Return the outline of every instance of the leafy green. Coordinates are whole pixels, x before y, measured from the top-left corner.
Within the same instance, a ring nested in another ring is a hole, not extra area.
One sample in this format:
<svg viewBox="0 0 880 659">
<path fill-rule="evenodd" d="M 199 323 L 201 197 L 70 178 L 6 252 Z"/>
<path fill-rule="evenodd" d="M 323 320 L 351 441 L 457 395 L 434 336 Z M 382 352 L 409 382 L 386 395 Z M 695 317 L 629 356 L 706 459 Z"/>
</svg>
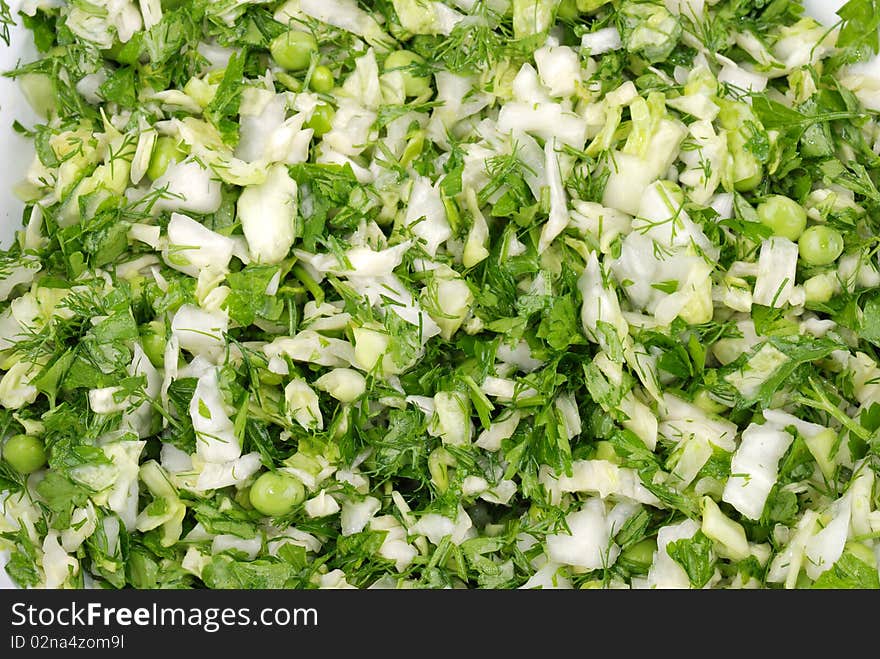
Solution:
<svg viewBox="0 0 880 659">
<path fill-rule="evenodd" d="M 283 561 L 272 561 L 263 559 L 252 561 L 240 561 L 221 554 L 213 557 L 210 563 L 203 569 L 202 578 L 208 587 L 218 589 L 277 589 L 301 587 L 299 572 L 288 563 Z"/>
<path fill-rule="evenodd" d="M 238 115 L 239 107 L 244 86 L 244 68 L 249 53 L 246 49 L 230 55 L 223 77 L 213 98 L 205 110 L 205 115 L 215 126 L 226 143 L 234 146 L 238 141 L 239 124 L 233 119 Z"/>
<path fill-rule="evenodd" d="M 699 530 L 692 538 L 684 538 L 671 542 L 667 545 L 666 550 L 670 557 L 684 569 L 693 587 L 698 588 L 703 588 L 713 576 L 715 568 L 714 563 L 714 556 L 712 550 L 712 541 Z"/>
<path fill-rule="evenodd" d="M 118 69 L 99 87 L 98 92 L 106 101 L 118 103 L 121 107 L 134 107 L 137 102 L 137 94 L 136 73 L 133 67 L 126 66 Z"/>
<path fill-rule="evenodd" d="M 862 318 L 860 332 L 860 337 L 880 347 L 880 296 L 875 296 L 866 302 L 862 310 Z"/>
<path fill-rule="evenodd" d="M 821 574 L 813 583 L 812 588 L 817 589 L 880 589 L 880 580 L 876 566 L 869 565 L 858 558 L 850 552 L 844 552 L 841 557 L 831 568 Z"/>
<path fill-rule="evenodd" d="M 227 283 L 232 289 L 226 301 L 227 308 L 231 318 L 242 325 L 246 326 L 253 323 L 258 313 L 264 316 L 271 316 L 271 312 L 263 313 L 273 300 L 266 292 L 272 279 L 280 274 L 278 266 L 271 266 L 249 265 L 240 271 L 227 275 Z"/>
<path fill-rule="evenodd" d="M 836 13 L 843 20 L 837 42 L 838 47 L 855 49 L 858 54 L 858 59 L 865 59 L 871 55 L 880 52 L 880 37 L 878 37 L 878 28 L 880 28 L 880 7 L 875 0 L 848 0 Z"/>
</svg>

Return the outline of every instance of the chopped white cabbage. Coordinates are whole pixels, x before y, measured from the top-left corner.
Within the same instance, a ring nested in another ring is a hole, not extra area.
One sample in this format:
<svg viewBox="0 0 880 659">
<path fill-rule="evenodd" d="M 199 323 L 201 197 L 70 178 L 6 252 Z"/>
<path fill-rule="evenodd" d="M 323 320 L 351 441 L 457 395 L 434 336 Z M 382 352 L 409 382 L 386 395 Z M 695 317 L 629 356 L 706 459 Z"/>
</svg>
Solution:
<svg viewBox="0 0 880 659">
<path fill-rule="evenodd" d="M 691 588 L 689 577 L 683 568 L 667 553 L 667 545 L 678 540 L 692 538 L 700 529 L 700 525 L 694 520 L 689 519 L 675 524 L 667 525 L 661 528 L 657 536 L 657 548 L 654 561 L 647 576 L 648 587 L 660 589 L 687 589 Z"/>
<path fill-rule="evenodd" d="M 275 165 L 269 169 L 266 180 L 262 184 L 246 187 L 237 201 L 238 217 L 248 243 L 250 257 L 256 262 L 271 264 L 278 263 L 286 257 L 295 240 L 297 207 L 297 186 L 284 165 Z"/>
<path fill-rule="evenodd" d="M 640 482 L 636 470 L 622 467 L 606 460 L 594 459 L 572 461 L 572 476 L 563 475 L 558 477 L 558 483 L 550 487 L 556 487 L 562 492 L 582 492 L 597 493 L 603 500 L 610 495 L 618 495 L 641 503 L 658 506 L 660 501 Z"/>
<path fill-rule="evenodd" d="M 785 238 L 775 236 L 763 241 L 758 262 L 758 271 L 753 294 L 753 299 L 756 304 L 778 308 L 788 304 L 795 286 L 798 255 L 798 245 Z"/>
<path fill-rule="evenodd" d="M 219 387 L 218 374 L 217 369 L 211 369 L 199 378 L 190 404 L 189 411 L 196 437 L 196 454 L 203 460 L 209 462 L 225 462 L 237 459 L 241 454 L 241 446 Z"/>
<path fill-rule="evenodd" d="M 151 208 L 156 212 L 164 210 L 204 213 L 213 213 L 219 209 L 221 202 L 221 183 L 213 172 L 194 159 L 187 159 L 181 162 L 172 162 L 164 174 L 154 181 L 151 190 L 158 198 Z"/>
<path fill-rule="evenodd" d="M 176 339 L 180 348 L 189 352 L 194 355 L 212 359 L 219 357 L 225 349 L 224 335 L 228 329 L 228 318 L 224 313 L 204 311 L 192 305 L 183 305 L 176 312 L 171 323 L 172 336 Z"/>
<path fill-rule="evenodd" d="M 403 224 L 412 231 L 413 235 L 425 243 L 425 250 L 431 257 L 435 256 L 438 248 L 453 235 L 446 216 L 446 210 L 443 204 L 438 186 L 432 186 L 429 180 L 423 177 L 419 177 L 414 180 L 408 202 Z"/>
<path fill-rule="evenodd" d="M 599 499 L 592 498 L 588 500 L 578 511 L 568 514 L 565 520 L 570 533 L 549 534 L 546 539 L 546 554 L 551 561 L 586 569 L 598 569 L 607 568 L 614 564 L 620 552 L 619 546 L 613 541 L 604 503 Z"/>
<path fill-rule="evenodd" d="M 167 229 L 167 243 L 163 251 L 163 258 L 169 266 L 193 277 L 198 277 L 206 270 L 214 272 L 221 276 L 227 268 L 232 257 L 234 246 L 233 240 L 210 229 L 185 215 L 173 213 Z"/>
<path fill-rule="evenodd" d="M 778 463 L 793 441 L 793 437 L 786 431 L 768 422 L 763 425 L 751 424 L 743 431 L 741 443 L 731 461 L 731 474 L 724 489 L 722 499 L 748 518 L 754 520 L 760 519 L 768 496 L 778 477 Z"/>
</svg>

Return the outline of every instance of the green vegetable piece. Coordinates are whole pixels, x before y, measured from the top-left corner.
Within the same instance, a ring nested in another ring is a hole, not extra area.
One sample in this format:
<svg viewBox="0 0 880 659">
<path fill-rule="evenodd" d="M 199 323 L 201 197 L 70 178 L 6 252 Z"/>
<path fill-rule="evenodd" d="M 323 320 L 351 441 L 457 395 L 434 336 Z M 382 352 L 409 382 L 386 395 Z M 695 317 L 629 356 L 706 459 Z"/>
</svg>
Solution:
<svg viewBox="0 0 880 659">
<path fill-rule="evenodd" d="M 733 160 L 729 175 L 735 191 L 746 192 L 754 189 L 763 181 L 764 169 L 759 154 L 765 162 L 768 154 L 759 147 L 760 141 L 756 142 L 756 136 L 760 136 L 764 128 L 749 105 L 741 101 L 719 100 L 720 110 L 717 120 L 728 133 L 728 147 Z"/>
<path fill-rule="evenodd" d="M 813 266 L 824 266 L 833 263 L 842 254 L 844 247 L 844 241 L 842 235 L 835 229 L 822 225 L 816 225 L 805 230 L 798 240 L 800 258 L 807 264 Z"/>
<path fill-rule="evenodd" d="M 335 87 L 335 79 L 333 74 L 329 67 L 322 65 L 318 65 L 314 70 L 309 81 L 309 85 L 312 90 L 321 93 L 328 93 Z"/>
<path fill-rule="evenodd" d="M 645 574 L 653 563 L 655 553 L 657 549 L 657 545 L 656 538 L 647 538 L 629 547 L 622 552 L 618 560 L 620 564 L 636 573 Z"/>
<path fill-rule="evenodd" d="M 579 14 L 577 0 L 562 0 L 557 10 L 557 18 L 564 20 L 574 20 Z"/>
<path fill-rule="evenodd" d="M 179 148 L 177 143 L 173 138 L 166 136 L 161 136 L 156 141 L 151 157 L 147 172 L 148 177 L 154 181 L 163 175 L 172 161 L 180 162 L 186 157 L 186 153 Z"/>
<path fill-rule="evenodd" d="M 876 567 L 876 559 L 850 544 L 837 562 L 829 569 L 821 574 L 810 587 L 814 589 L 829 589 L 840 590 L 844 589 L 875 590 L 880 586 L 880 576 Z"/>
<path fill-rule="evenodd" d="M 694 588 L 703 588 L 713 576 L 714 570 L 714 558 L 712 552 L 712 541 L 699 530 L 693 537 L 680 539 L 669 543 L 666 550 L 670 557 L 684 569 L 691 583 Z"/>
<path fill-rule="evenodd" d="M 601 7 L 611 2 L 611 0 L 575 0 L 577 8 L 580 12 L 592 12 Z"/>
<path fill-rule="evenodd" d="M 618 14 L 618 29 L 628 51 L 640 54 L 651 63 L 665 60 L 676 46 L 682 33 L 680 20 L 660 3 L 650 3 L 628 0 L 622 4 Z"/>
<path fill-rule="evenodd" d="M 328 104 L 322 103 L 316 106 L 310 119 L 305 124 L 306 128 L 311 128 L 314 132 L 315 136 L 320 137 L 329 132 L 332 127 L 332 121 L 335 114 L 333 107 Z"/>
<path fill-rule="evenodd" d="M 297 92 L 302 91 L 302 83 L 295 77 L 285 72 L 280 71 L 275 74 L 275 79 L 290 91 Z"/>
<path fill-rule="evenodd" d="M 806 212 L 798 203 L 787 197 L 780 195 L 774 195 L 769 197 L 757 207 L 757 213 L 761 223 L 771 229 L 775 235 L 794 241 L 798 240 L 805 228 L 807 219 Z"/>
<path fill-rule="evenodd" d="M 600 460 L 605 460 L 610 462 L 619 464 L 621 461 L 611 442 L 605 441 L 600 441 L 596 443 L 596 450 L 595 459 Z"/>
<path fill-rule="evenodd" d="M 259 512 L 265 515 L 277 517 L 288 513 L 305 499 L 305 490 L 302 482 L 292 476 L 278 472 L 266 472 L 260 476 L 250 488 L 249 497 L 251 505 Z"/>
<path fill-rule="evenodd" d="M 45 465 L 47 459 L 43 442 L 38 438 L 27 435 L 19 434 L 12 437 L 6 442 L 3 448 L 3 457 L 15 470 L 22 474 L 30 474 Z"/>
<path fill-rule="evenodd" d="M 143 349 L 152 364 L 158 368 L 164 367 L 164 353 L 167 340 L 164 322 L 155 320 L 140 326 L 140 336 Z"/>
<path fill-rule="evenodd" d="M 274 60 L 283 68 L 290 71 L 303 71 L 309 67 L 313 53 L 317 53 L 318 49 L 317 41 L 312 34 L 296 30 L 292 30 L 276 37 L 271 41 L 269 49 Z"/>
<path fill-rule="evenodd" d="M 835 276 L 830 273 L 823 273 L 807 279 L 804 283 L 804 288 L 807 302 L 820 303 L 826 303 L 831 299 L 834 293 Z"/>
<path fill-rule="evenodd" d="M 592 579 L 594 580 L 585 581 L 582 585 L 581 583 L 580 589 L 590 590 L 593 589 L 605 589 L 605 584 L 600 580 Z"/>
<path fill-rule="evenodd" d="M 740 192 L 746 192 L 756 189 L 763 179 L 763 168 L 756 158 L 745 152 L 737 152 L 734 156 L 734 189 Z"/>
<path fill-rule="evenodd" d="M 424 64 L 425 60 L 417 54 L 407 50 L 399 50 L 390 54 L 385 61 L 384 68 L 386 72 L 397 70 L 402 70 L 404 82 L 404 89 L 407 96 L 412 97 L 420 96 L 430 91 L 431 83 L 430 77 L 426 76 L 420 76 L 412 70 L 417 67 Z"/>
</svg>

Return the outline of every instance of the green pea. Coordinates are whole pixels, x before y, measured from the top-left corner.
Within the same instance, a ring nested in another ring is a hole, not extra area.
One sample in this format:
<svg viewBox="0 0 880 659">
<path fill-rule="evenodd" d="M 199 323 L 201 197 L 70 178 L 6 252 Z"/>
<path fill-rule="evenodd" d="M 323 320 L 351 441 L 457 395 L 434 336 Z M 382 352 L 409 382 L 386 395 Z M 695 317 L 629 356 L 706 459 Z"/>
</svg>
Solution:
<svg viewBox="0 0 880 659">
<path fill-rule="evenodd" d="M 811 266 L 822 266 L 831 264 L 840 256 L 844 248 L 844 240 L 839 231 L 823 225 L 817 225 L 804 230 L 798 241 L 800 258 L 807 264 Z"/>
<path fill-rule="evenodd" d="M 139 331 L 144 352 L 155 367 L 160 368 L 164 366 L 164 353 L 167 341 L 164 322 L 155 320 L 141 326 Z"/>
<path fill-rule="evenodd" d="M 754 190 L 760 184 L 764 177 L 763 166 L 753 157 L 748 154 L 744 155 L 749 157 L 734 156 L 734 163 L 735 174 L 734 179 L 734 187 L 737 192 L 748 192 Z"/>
<path fill-rule="evenodd" d="M 420 96 L 430 91 L 431 85 L 431 80 L 429 76 L 420 76 L 412 72 L 414 67 L 424 63 L 424 59 L 417 54 L 406 50 L 399 50 L 390 54 L 385 61 L 384 66 L 384 71 L 402 70 L 405 94 L 411 97 Z"/>
<path fill-rule="evenodd" d="M 22 474 L 29 474 L 41 468 L 46 462 L 46 455 L 44 446 L 42 441 L 35 437 L 21 434 L 12 436 L 5 444 L 3 448 L 3 457 L 15 470 Z"/>
<path fill-rule="evenodd" d="M 316 106 L 310 119 L 305 124 L 306 128 L 310 128 L 314 131 L 314 135 L 318 137 L 322 136 L 330 131 L 332 127 L 332 121 L 336 111 L 328 104 L 321 103 Z"/>
<path fill-rule="evenodd" d="M 807 217 L 806 212 L 798 203 L 787 197 L 780 195 L 774 195 L 769 197 L 757 207 L 757 212 L 760 222 L 773 231 L 774 235 L 786 238 L 793 241 L 797 240 L 805 229 Z"/>
<path fill-rule="evenodd" d="M 149 178 L 154 181 L 163 175 L 172 161 L 179 162 L 185 159 L 186 153 L 179 148 L 177 142 L 173 138 L 166 136 L 160 136 L 155 143 L 147 171 Z"/>
<path fill-rule="evenodd" d="M 250 502 L 257 511 L 268 516 L 281 516 L 289 512 L 305 499 L 305 490 L 301 481 L 294 477 L 280 472 L 266 472 L 259 477 L 250 488 L 249 495 Z"/>
<path fill-rule="evenodd" d="M 295 30 L 291 30 L 274 38 L 271 42 L 269 47 L 272 57 L 282 68 L 292 71 L 300 71 L 308 69 L 313 53 L 317 53 L 318 45 L 314 36 L 309 33 Z"/>
<path fill-rule="evenodd" d="M 803 286 L 805 291 L 806 301 L 816 303 L 826 303 L 831 299 L 834 293 L 835 276 L 829 273 L 823 273 L 812 277 L 804 282 Z"/>
<path fill-rule="evenodd" d="M 335 79 L 333 74 L 329 67 L 322 65 L 318 65 L 314 70 L 309 81 L 309 86 L 313 91 L 321 93 L 328 93 L 335 87 Z"/>
</svg>

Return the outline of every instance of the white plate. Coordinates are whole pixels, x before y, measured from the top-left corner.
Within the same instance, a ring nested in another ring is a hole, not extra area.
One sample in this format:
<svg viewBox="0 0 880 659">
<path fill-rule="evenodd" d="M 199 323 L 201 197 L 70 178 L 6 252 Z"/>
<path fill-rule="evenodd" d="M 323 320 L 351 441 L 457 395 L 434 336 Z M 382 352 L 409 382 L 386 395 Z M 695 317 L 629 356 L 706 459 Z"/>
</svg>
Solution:
<svg viewBox="0 0 880 659">
<path fill-rule="evenodd" d="M 21 223 L 23 204 L 12 194 L 12 186 L 23 177 L 33 157 L 33 150 L 31 144 L 12 130 L 13 121 L 17 120 L 28 128 L 38 121 L 14 81 L 7 78 L 0 78 L 0 245 L 8 247 Z M 0 41 L 0 71 L 4 72 L 14 68 L 20 63 L 32 61 L 37 54 L 30 37 L 30 33 L 19 24 L 12 28 L 12 42 L 8 47 Z M 838 20 L 834 12 L 844 4 L 844 0 L 805 0 L 804 4 L 810 14 L 829 25 Z M 0 568 L 0 588 L 9 588 L 14 586 L 5 571 Z M 9 5 L 18 21 L 17 12 L 23 0 L 10 0 Z M 0 564 L 5 564 L 5 557 L 0 553 Z"/>
</svg>

